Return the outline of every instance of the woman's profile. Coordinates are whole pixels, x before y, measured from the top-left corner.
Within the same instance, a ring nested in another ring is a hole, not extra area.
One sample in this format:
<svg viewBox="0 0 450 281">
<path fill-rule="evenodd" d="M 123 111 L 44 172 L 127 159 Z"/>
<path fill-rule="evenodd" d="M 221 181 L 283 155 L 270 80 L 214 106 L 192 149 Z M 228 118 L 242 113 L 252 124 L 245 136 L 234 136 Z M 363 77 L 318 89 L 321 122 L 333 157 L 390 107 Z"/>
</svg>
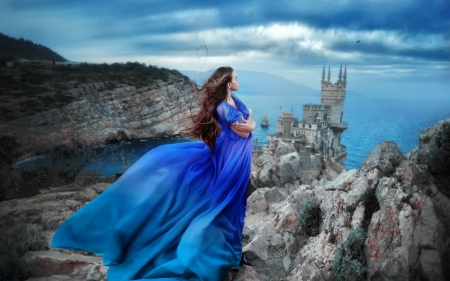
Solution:
<svg viewBox="0 0 450 281">
<path fill-rule="evenodd" d="M 86 251 L 102 256 L 105 265 L 109 266 L 108 280 L 162 280 L 166 281 L 185 280 L 219 281 L 233 267 L 239 265 L 242 254 L 241 240 L 246 206 L 247 187 L 250 175 L 252 148 L 252 132 L 256 126 L 252 118 L 252 111 L 232 92 L 240 89 L 236 74 L 231 67 L 220 67 L 196 90 L 200 95 L 198 112 L 193 116 L 192 123 L 187 129 L 190 137 L 202 140 L 161 146 L 146 153 L 103 193 L 74 214 L 59 227 L 53 238 L 52 247 Z"/>
</svg>

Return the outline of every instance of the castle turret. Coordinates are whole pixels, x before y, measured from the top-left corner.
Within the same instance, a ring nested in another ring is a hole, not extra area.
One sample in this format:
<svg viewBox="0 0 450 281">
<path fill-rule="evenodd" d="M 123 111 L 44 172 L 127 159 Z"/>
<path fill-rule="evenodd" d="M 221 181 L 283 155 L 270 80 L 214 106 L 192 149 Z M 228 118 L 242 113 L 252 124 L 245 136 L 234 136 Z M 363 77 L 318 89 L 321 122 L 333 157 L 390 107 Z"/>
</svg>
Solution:
<svg viewBox="0 0 450 281">
<path fill-rule="evenodd" d="M 328 82 L 327 80 L 328 84 L 332 83 L 330 82 L 331 76 L 330 71 L 330 67 L 329 65 L 328 78 Z"/>
<path fill-rule="evenodd" d="M 338 82 L 342 82 L 342 65 L 341 63 L 339 75 L 339 79 Z"/>
<path fill-rule="evenodd" d="M 321 80 L 322 84 L 325 82 L 325 66 L 324 64 L 322 76 L 322 82 Z"/>
<path fill-rule="evenodd" d="M 346 86 L 346 82 L 347 76 L 346 71 L 346 67 L 345 65 L 344 76 L 344 87 Z"/>
</svg>

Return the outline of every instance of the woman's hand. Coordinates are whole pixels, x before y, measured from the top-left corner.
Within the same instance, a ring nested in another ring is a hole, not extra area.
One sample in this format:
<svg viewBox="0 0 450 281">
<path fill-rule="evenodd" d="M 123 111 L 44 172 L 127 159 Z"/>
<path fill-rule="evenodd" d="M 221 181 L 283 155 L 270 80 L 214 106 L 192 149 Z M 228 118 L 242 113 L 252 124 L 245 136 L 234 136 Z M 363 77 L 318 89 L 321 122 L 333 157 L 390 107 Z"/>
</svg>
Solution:
<svg viewBox="0 0 450 281">
<path fill-rule="evenodd" d="M 230 126 L 231 130 L 237 134 L 239 136 L 243 138 L 248 138 L 251 132 L 256 129 L 256 123 L 252 120 L 252 116 L 253 112 L 252 109 L 248 108 L 249 114 L 248 119 L 245 119 L 241 117 L 243 123 L 241 123 L 237 122 L 237 121 Z"/>
<path fill-rule="evenodd" d="M 242 118 L 243 123 L 235 122 L 236 123 L 232 124 L 232 128 L 235 128 L 236 130 L 244 132 L 249 133 L 256 129 L 256 123 L 252 120 L 250 118 L 246 120 L 247 119 Z"/>
</svg>

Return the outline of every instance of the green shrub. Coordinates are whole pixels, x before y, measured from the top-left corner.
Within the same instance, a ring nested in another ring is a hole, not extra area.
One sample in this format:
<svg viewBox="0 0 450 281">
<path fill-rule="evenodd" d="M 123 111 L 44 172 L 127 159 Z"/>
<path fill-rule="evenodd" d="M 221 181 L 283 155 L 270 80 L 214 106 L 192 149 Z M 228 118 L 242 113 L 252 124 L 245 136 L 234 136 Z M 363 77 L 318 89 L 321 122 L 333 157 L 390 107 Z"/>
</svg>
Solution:
<svg viewBox="0 0 450 281">
<path fill-rule="evenodd" d="M 307 236 L 315 236 L 319 234 L 320 216 L 320 208 L 318 204 L 316 202 L 312 200 L 308 200 L 303 207 L 299 215 L 299 220 Z"/>
<path fill-rule="evenodd" d="M 19 224 L 12 229 L 1 233 L 0 236 L 0 280 L 24 280 L 28 278 L 30 274 L 30 270 L 28 266 L 20 257 L 30 250 L 35 250 L 33 251 L 48 249 L 48 244 L 44 235 L 36 225 L 32 224 Z"/>
<path fill-rule="evenodd" d="M 356 230 L 352 230 L 349 234 L 346 241 L 343 242 L 339 245 L 335 255 L 335 261 L 332 267 L 332 270 L 337 281 L 343 280 L 347 281 L 360 280 L 364 280 L 364 275 L 367 270 L 366 265 L 366 260 L 364 252 L 364 244 L 366 237 L 366 233 L 361 229 Z"/>
</svg>

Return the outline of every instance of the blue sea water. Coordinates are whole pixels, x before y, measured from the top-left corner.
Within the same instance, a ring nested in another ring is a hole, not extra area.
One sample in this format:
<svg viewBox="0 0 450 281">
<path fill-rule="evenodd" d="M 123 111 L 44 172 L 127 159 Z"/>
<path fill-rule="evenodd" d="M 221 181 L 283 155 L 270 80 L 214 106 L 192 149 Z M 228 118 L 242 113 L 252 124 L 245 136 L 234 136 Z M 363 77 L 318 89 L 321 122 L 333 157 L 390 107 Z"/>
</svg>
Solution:
<svg viewBox="0 0 450 281">
<path fill-rule="evenodd" d="M 360 169 L 363 161 L 378 144 L 383 141 L 394 141 L 405 155 L 409 150 L 418 146 L 418 137 L 421 130 L 433 125 L 439 121 L 450 116 L 450 100 L 403 99 L 359 98 L 354 98 L 347 96 L 344 106 L 344 114 L 343 119 L 348 122 L 348 129 L 342 133 L 342 143 L 348 147 L 348 157 L 344 163 L 348 171 L 353 168 Z M 240 95 L 241 100 L 254 110 L 254 119 L 258 125 L 254 133 L 254 137 L 263 142 L 267 142 L 267 134 L 276 132 L 276 124 L 281 106 L 284 112 L 294 110 L 294 116 L 302 120 L 302 104 L 320 103 L 319 98 L 313 100 L 309 97 L 304 98 L 300 96 L 264 96 Z M 265 114 L 269 115 L 270 128 L 265 129 L 260 127 L 259 122 Z"/>
<path fill-rule="evenodd" d="M 347 159 L 344 163 L 348 171 L 353 168 L 360 169 L 363 161 L 376 146 L 383 141 L 394 141 L 405 155 L 409 150 L 418 146 L 418 137 L 421 130 L 433 125 L 439 121 L 450 116 L 450 100 L 403 99 L 353 98 L 348 95 L 344 105 L 344 114 L 343 119 L 348 122 L 348 129 L 343 132 L 341 143 L 347 146 L 348 152 Z M 276 132 L 276 124 L 281 106 L 283 111 L 289 111 L 294 110 L 294 116 L 302 120 L 302 105 L 312 103 L 320 103 L 319 96 L 315 99 L 310 97 L 273 95 L 273 96 L 238 95 L 241 100 L 254 111 L 254 119 L 258 126 L 253 133 L 255 139 L 262 143 L 267 142 L 267 134 Z M 149 150 L 163 144 L 188 141 L 182 138 L 162 138 L 143 141 L 134 141 L 124 145 L 117 151 L 104 155 L 89 165 L 84 171 L 99 169 L 100 174 L 104 176 L 111 176 L 125 171 L 128 166 L 132 164 Z M 269 116 L 270 128 L 262 128 L 258 125 L 265 114 Z M 121 159 L 117 159 L 117 154 L 122 155 Z"/>
</svg>

